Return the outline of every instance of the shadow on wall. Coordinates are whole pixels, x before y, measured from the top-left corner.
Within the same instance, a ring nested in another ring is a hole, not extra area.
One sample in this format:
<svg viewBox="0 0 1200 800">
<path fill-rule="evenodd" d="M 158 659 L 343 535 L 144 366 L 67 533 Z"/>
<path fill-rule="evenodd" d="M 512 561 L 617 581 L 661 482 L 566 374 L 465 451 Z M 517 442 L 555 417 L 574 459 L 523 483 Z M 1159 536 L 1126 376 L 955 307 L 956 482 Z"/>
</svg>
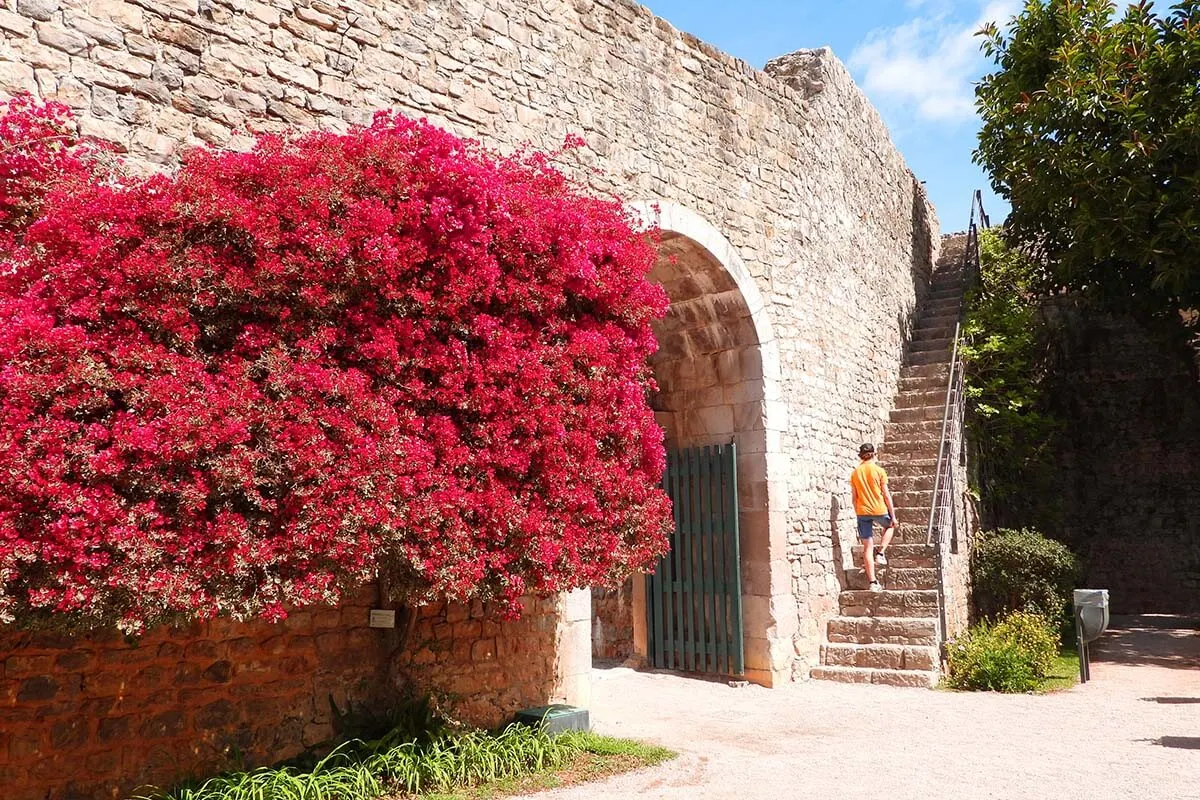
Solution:
<svg viewBox="0 0 1200 800">
<path fill-rule="evenodd" d="M 843 587 L 847 586 L 846 579 L 846 563 L 844 559 L 844 550 L 839 530 L 839 523 L 841 507 L 841 501 L 837 494 L 831 494 L 830 515 L 830 528 L 832 547 L 832 551 L 835 574 L 839 583 Z"/>
<path fill-rule="evenodd" d="M 910 273 L 913 283 L 916 302 L 908 312 L 901 311 L 897 313 L 896 324 L 900 334 L 901 348 L 900 359 L 903 364 L 903 348 L 911 339 L 913 331 L 918 323 L 920 311 L 928 294 L 935 262 L 934 250 L 939 246 L 935 236 L 936 217 L 932 213 L 924 185 L 910 174 L 912 186 L 910 251 L 911 255 Z"/>
<path fill-rule="evenodd" d="M 924 278 L 924 281 L 918 281 L 918 286 L 926 287 L 934 265 L 933 254 L 929 247 L 934 235 L 934 220 L 930 212 L 931 208 L 924 185 L 912 175 L 912 198 L 911 251 L 913 255 L 912 271 L 915 278 Z"/>
</svg>

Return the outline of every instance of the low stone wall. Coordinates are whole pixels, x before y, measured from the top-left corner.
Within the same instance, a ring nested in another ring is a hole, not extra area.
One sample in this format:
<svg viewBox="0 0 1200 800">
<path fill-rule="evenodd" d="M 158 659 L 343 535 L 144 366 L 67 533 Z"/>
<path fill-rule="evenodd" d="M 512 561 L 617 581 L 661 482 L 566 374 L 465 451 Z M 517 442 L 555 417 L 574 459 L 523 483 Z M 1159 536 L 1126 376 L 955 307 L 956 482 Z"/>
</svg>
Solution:
<svg viewBox="0 0 1200 800">
<path fill-rule="evenodd" d="M 395 630 L 368 627 L 373 591 L 361 594 L 342 607 L 296 611 L 281 623 L 216 621 L 179 628 L 160 627 L 133 641 L 112 630 L 79 635 L 0 631 L 0 796 L 5 800 L 116 800 L 141 784 L 168 785 L 190 776 L 204 776 L 232 766 L 235 753 L 249 765 L 274 763 L 351 730 L 364 713 L 378 715 L 411 688 L 430 692 L 460 718 L 478 725 L 496 726 L 521 708 L 558 700 L 582 701 L 576 675 L 587 668 L 576 651 L 588 652 L 586 634 L 580 647 L 567 601 L 529 600 L 522 620 L 502 623 L 481 605 L 435 604 L 417 609 L 410 625 L 401 611 Z"/>
<path fill-rule="evenodd" d="M 956 486 L 963 487 L 955 499 L 955 510 L 956 520 L 955 533 L 943 546 L 941 557 L 941 578 L 942 596 L 945 609 L 945 637 L 951 640 L 967 630 L 970 624 L 973 612 L 970 560 L 979 526 L 978 516 L 972 499 L 969 495 L 965 465 L 956 465 Z"/>
</svg>

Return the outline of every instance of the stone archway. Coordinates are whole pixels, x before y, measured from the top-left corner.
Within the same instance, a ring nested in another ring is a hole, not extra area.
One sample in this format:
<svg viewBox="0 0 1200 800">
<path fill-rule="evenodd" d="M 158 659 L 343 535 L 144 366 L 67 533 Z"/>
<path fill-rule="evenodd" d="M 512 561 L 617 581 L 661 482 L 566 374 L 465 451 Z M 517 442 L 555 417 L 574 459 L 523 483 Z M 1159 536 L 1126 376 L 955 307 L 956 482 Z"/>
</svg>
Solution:
<svg viewBox="0 0 1200 800">
<path fill-rule="evenodd" d="M 728 241 L 698 214 L 670 203 L 636 203 L 631 207 L 647 223 L 662 230 L 660 257 L 649 277 L 665 287 L 672 302 L 666 317 L 655 326 L 660 348 L 651 361 L 660 392 L 651 400 L 670 448 L 736 443 L 738 450 L 738 482 L 746 678 L 768 686 L 789 681 L 797 617 L 786 550 L 788 460 L 781 449 L 786 415 L 780 388 L 780 365 L 770 318 L 754 280 Z M 631 614 L 631 648 L 635 657 L 646 657 L 644 582 L 635 579 L 623 592 L 598 592 L 595 630 L 598 650 L 626 625 L 624 614 Z"/>
</svg>

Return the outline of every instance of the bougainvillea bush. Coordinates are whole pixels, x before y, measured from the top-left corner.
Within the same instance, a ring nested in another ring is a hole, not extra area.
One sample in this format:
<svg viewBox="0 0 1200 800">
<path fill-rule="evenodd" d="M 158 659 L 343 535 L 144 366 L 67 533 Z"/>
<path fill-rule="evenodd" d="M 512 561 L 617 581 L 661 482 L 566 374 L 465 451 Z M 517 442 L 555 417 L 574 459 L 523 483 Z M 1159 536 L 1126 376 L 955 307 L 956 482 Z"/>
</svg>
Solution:
<svg viewBox="0 0 1200 800">
<path fill-rule="evenodd" d="M 664 465 L 662 437 L 644 398 L 653 383 L 645 361 L 655 347 L 650 322 L 665 311 L 666 297 L 645 278 L 656 253 L 615 201 L 583 194 L 541 155 L 502 157 L 422 122 L 388 114 L 353 132 L 261 138 L 250 153 L 193 150 L 174 174 L 132 178 L 102 154 L 70 139 L 67 111 L 16 100 L 0 116 L 0 198 L 5 250 L 0 278 L 0 608 L 6 620 L 62 615 L 133 630 L 177 615 L 280 618 L 291 605 L 336 602 L 342 590 L 382 576 L 405 597 L 484 598 L 515 614 L 520 596 L 619 581 L 665 549 L 670 503 L 657 485 Z"/>
</svg>

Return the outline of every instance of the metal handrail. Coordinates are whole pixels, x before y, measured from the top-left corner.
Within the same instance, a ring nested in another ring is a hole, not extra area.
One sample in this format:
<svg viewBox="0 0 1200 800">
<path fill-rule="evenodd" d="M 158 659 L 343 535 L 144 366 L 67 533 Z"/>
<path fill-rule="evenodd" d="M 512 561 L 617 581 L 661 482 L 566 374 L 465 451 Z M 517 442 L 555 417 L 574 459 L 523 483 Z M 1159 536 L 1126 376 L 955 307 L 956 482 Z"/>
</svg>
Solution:
<svg viewBox="0 0 1200 800">
<path fill-rule="evenodd" d="M 939 501 L 941 480 L 946 453 L 947 437 L 951 407 L 951 400 L 955 384 L 955 380 L 958 369 L 958 353 L 961 325 L 961 320 L 955 326 L 953 347 L 945 399 L 938 456 L 935 468 L 935 481 L 931 498 L 931 507 L 927 530 L 927 544 L 932 542 L 933 532 L 936 516 L 940 508 Z"/>
<path fill-rule="evenodd" d="M 952 352 L 950 358 L 938 456 L 935 468 L 935 479 L 927 528 L 927 544 L 932 543 L 935 525 L 944 507 L 940 499 L 943 488 L 943 474 L 949 465 L 950 427 L 950 415 L 953 409 L 956 415 L 957 435 L 961 446 L 963 420 L 960 406 L 963 400 L 961 384 L 964 379 L 964 367 L 960 358 L 960 349 L 965 302 L 960 308 L 959 320 L 955 327 Z M 967 240 L 962 263 L 964 292 L 981 266 L 979 227 L 990 228 L 990 219 L 983 206 L 982 191 L 977 189 L 972 195 Z M 945 475 L 947 481 L 952 480 L 952 475 Z M 948 505 L 953 506 L 952 496 Z M 956 385 L 960 390 L 955 393 Z"/>
</svg>

